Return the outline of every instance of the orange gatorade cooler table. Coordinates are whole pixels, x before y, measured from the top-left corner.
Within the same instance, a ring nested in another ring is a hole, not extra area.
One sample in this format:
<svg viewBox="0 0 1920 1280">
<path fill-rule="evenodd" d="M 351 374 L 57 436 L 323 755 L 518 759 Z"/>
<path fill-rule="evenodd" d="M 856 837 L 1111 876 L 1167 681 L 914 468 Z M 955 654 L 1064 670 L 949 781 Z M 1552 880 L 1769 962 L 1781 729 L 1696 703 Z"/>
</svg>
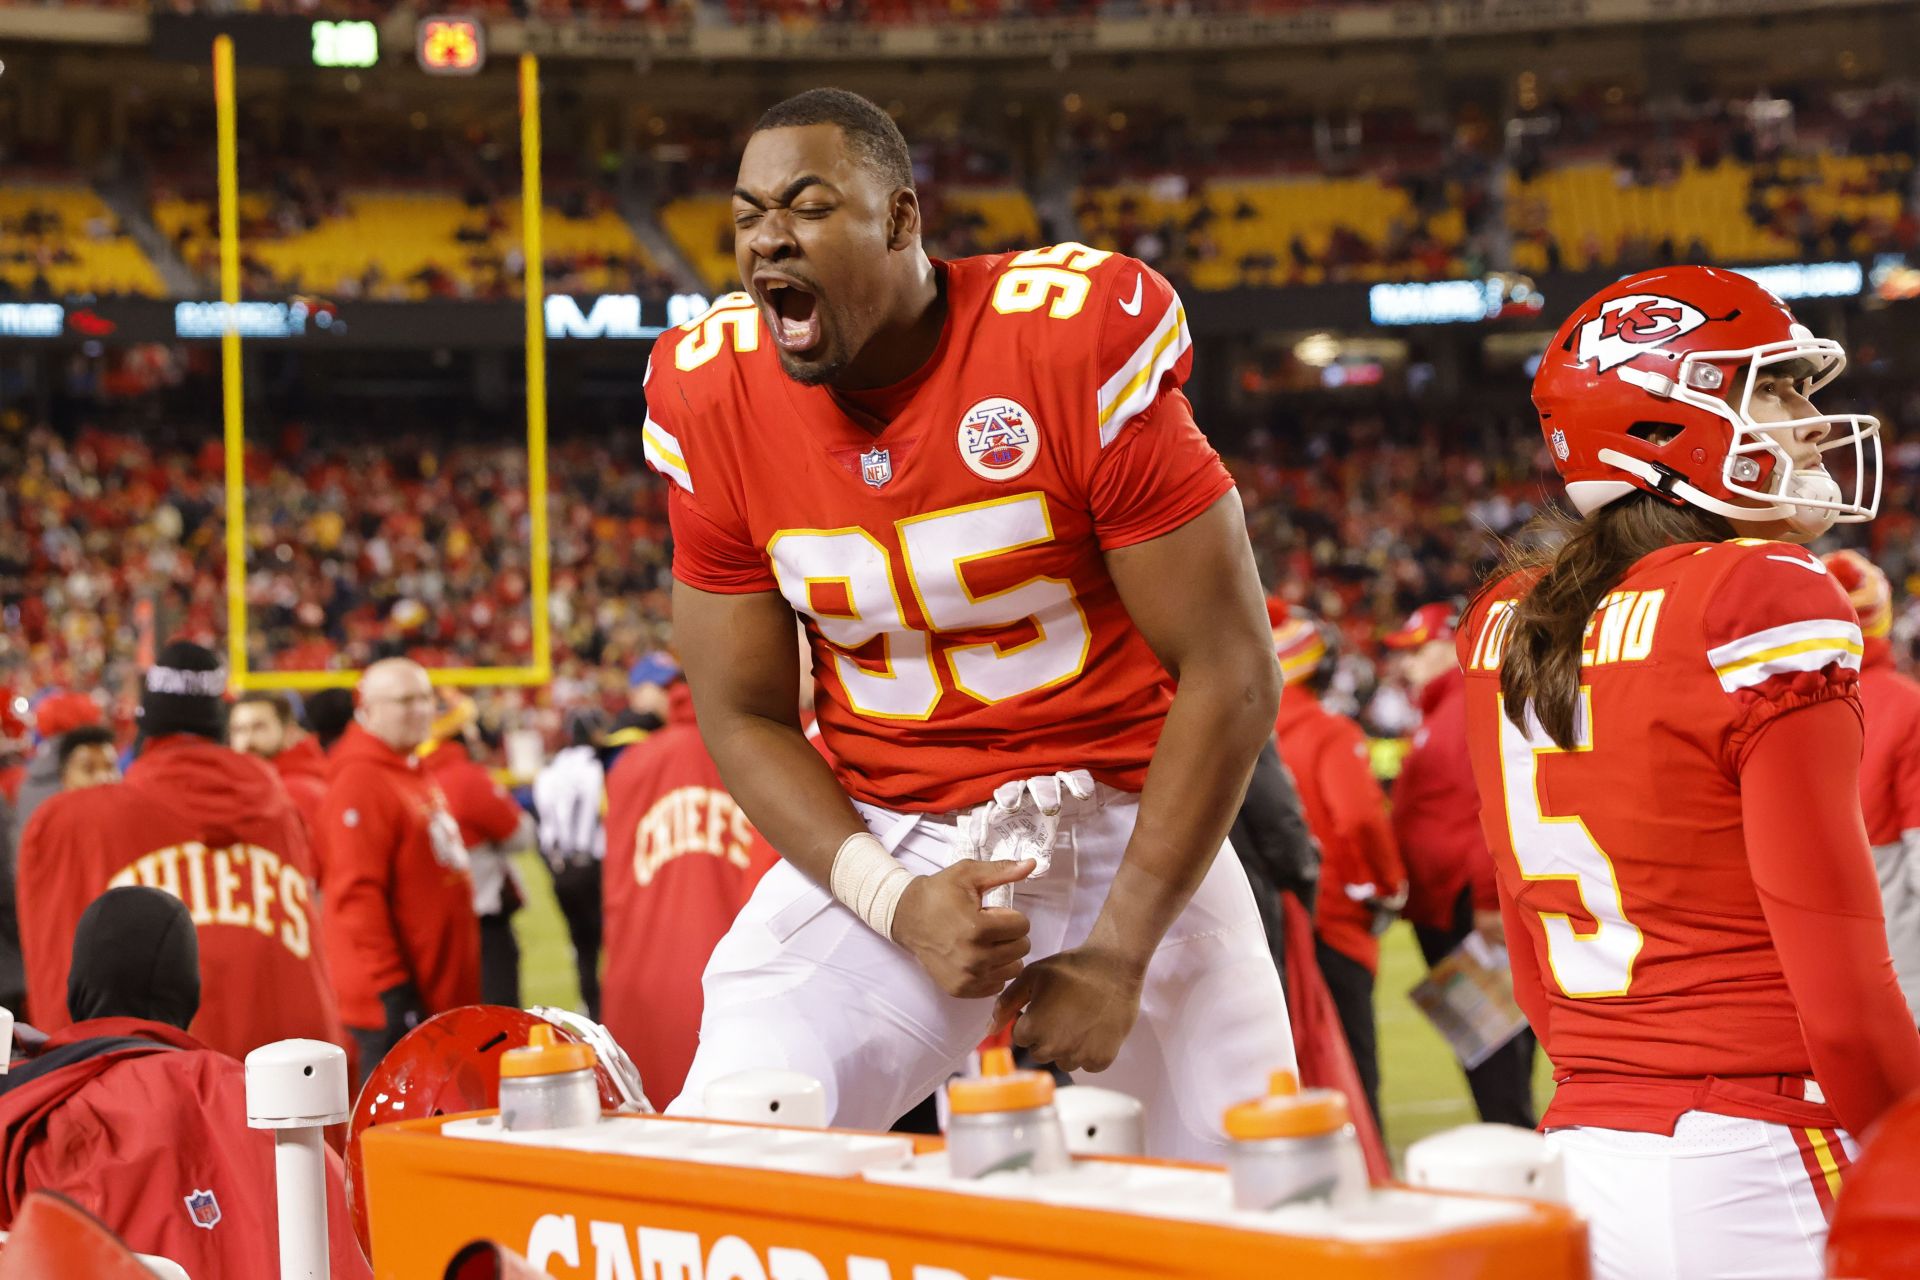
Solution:
<svg viewBox="0 0 1920 1280">
<path fill-rule="evenodd" d="M 939 1143 L 898 1136 L 620 1115 L 589 1128 L 509 1134 L 495 1112 L 384 1125 L 363 1135 L 375 1274 L 382 1280 L 438 1280 L 461 1248 L 483 1238 L 525 1255 L 538 1270 L 569 1280 L 1104 1280 L 1111 1277 L 1300 1277 L 1304 1280 L 1587 1280 L 1586 1229 L 1568 1209 L 1535 1202 L 1380 1187 L 1349 1206 L 1297 1205 L 1266 1214 L 1236 1211 L 1227 1174 L 1215 1167 L 1103 1158 L 1077 1160 L 1069 1171 L 1048 1176 L 1012 1172 L 964 1183 L 951 1178 Z"/>
</svg>

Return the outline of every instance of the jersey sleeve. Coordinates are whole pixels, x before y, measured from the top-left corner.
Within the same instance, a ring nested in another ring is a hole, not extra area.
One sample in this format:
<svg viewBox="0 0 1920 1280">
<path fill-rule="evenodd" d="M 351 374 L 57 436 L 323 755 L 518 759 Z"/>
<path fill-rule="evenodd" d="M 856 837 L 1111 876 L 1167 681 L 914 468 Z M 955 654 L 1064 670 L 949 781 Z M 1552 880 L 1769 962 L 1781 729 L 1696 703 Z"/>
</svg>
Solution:
<svg viewBox="0 0 1920 1280">
<path fill-rule="evenodd" d="M 1134 259 L 1117 256 L 1101 268 L 1101 287 L 1097 289 L 1098 327 L 1094 358 L 1095 401 L 1100 446 L 1104 451 L 1122 439 L 1130 426 L 1145 422 L 1164 394 L 1177 391 L 1186 381 L 1192 369 L 1192 341 L 1181 299 L 1168 281 L 1156 271 Z"/>
<path fill-rule="evenodd" d="M 1235 486 L 1214 448 L 1200 432 L 1184 394 L 1172 388 L 1161 395 L 1152 408 L 1134 420 L 1136 429 L 1118 444 L 1103 451 L 1095 467 L 1090 496 L 1096 535 L 1103 551 L 1132 546 L 1166 534 L 1193 519 Z"/>
<path fill-rule="evenodd" d="M 682 375 L 672 366 L 671 347 L 678 334 L 670 334 L 655 345 L 646 376 L 647 413 L 642 428 L 643 455 L 648 465 L 669 482 L 668 512 L 673 538 L 673 573 L 676 579 L 700 590 L 732 594 L 774 590 L 777 586 L 766 557 L 747 535 L 744 524 L 720 509 L 713 496 L 722 486 L 709 481 L 703 494 L 696 481 L 691 438 L 693 424 L 679 421 L 680 415 L 692 412 L 688 399 L 675 381 Z"/>
<path fill-rule="evenodd" d="M 1797 708 L 1831 700 L 1845 700 L 1860 715 L 1857 687 L 1863 640 L 1852 606 L 1822 563 L 1802 548 L 1780 543 L 1752 543 L 1741 546 L 1736 561 L 1716 582 L 1702 616 L 1707 659 L 1721 688 L 1735 706 L 1723 751 L 1723 763 L 1735 776 L 1756 734 L 1776 717 Z"/>
<path fill-rule="evenodd" d="M 1116 255 L 1096 272 L 1096 322 L 1091 371 L 1098 432 L 1088 491 L 1096 535 L 1103 549 L 1112 550 L 1154 539 L 1191 520 L 1234 486 L 1231 478 L 1196 423 L 1182 387 L 1192 368 L 1191 338 L 1180 296 L 1159 273 L 1135 259 Z"/>
</svg>

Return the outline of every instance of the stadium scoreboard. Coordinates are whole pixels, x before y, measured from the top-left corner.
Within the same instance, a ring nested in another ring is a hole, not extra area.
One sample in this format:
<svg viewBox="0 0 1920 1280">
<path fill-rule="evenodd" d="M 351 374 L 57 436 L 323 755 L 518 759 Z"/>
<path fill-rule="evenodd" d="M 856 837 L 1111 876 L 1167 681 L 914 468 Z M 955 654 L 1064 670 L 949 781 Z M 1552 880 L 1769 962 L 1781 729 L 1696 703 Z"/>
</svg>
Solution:
<svg viewBox="0 0 1920 1280">
<path fill-rule="evenodd" d="M 485 66 L 486 54 L 484 28 L 477 18 L 461 15 L 436 15 L 421 19 L 417 26 L 416 49 L 419 65 L 426 73 L 437 75 L 474 75 Z"/>
<path fill-rule="evenodd" d="M 208 59 L 216 36 L 226 35 L 232 38 L 236 63 L 241 66 L 279 68 L 366 69 L 379 62 L 380 42 L 377 24 L 362 20 L 337 21 L 284 15 L 249 13 L 209 14 L 154 13 L 151 19 L 150 50 L 157 59 L 202 63 Z"/>
</svg>

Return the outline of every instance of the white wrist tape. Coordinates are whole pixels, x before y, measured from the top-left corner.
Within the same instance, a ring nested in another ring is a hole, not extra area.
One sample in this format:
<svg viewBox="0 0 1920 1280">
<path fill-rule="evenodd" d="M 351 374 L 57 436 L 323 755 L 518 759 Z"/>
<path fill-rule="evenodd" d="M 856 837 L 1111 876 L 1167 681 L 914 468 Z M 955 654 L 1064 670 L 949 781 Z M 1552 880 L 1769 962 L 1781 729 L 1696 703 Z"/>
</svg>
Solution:
<svg viewBox="0 0 1920 1280">
<path fill-rule="evenodd" d="M 849 908 L 877 933 L 891 940 L 892 921 L 901 896 L 914 875 L 900 865 L 871 833 L 862 831 L 849 836 L 836 852 L 830 874 L 830 890 L 834 897 Z"/>
</svg>

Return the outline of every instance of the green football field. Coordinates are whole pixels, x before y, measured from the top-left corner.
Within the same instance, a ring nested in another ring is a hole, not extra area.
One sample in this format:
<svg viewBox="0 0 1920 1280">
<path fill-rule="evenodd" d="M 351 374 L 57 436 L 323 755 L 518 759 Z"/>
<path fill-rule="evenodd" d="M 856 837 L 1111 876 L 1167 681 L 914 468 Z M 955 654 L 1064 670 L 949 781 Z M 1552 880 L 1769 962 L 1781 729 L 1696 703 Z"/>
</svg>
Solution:
<svg viewBox="0 0 1920 1280">
<path fill-rule="evenodd" d="M 1405 994 L 1424 975 L 1424 966 L 1409 926 L 1399 923 L 1384 937 L 1376 1001 L 1382 1050 L 1382 1105 L 1388 1141 L 1397 1162 L 1406 1145 L 1428 1134 L 1476 1119 L 1462 1074 L 1443 1042 Z M 514 921 L 522 952 L 523 998 L 527 1004 L 578 1005 L 578 990 L 563 922 L 554 901 L 545 867 L 535 855 L 527 854 L 519 862 L 529 901 Z M 1552 1091 L 1544 1057 L 1536 1064 L 1535 1095 L 1542 1107 Z"/>
</svg>

